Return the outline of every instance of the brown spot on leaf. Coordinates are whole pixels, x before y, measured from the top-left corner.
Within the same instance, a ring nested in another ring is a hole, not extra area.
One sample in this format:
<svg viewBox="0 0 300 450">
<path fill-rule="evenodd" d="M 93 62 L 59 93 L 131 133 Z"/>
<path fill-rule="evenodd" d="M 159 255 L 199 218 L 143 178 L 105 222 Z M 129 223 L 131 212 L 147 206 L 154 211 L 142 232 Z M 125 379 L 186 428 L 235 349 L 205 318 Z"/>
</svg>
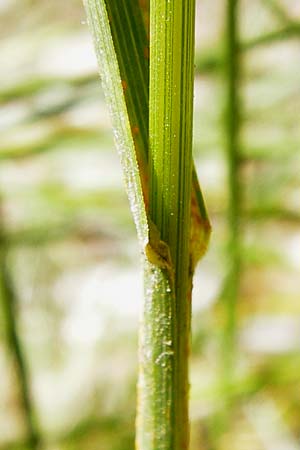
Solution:
<svg viewBox="0 0 300 450">
<path fill-rule="evenodd" d="M 127 90 L 128 86 L 126 81 L 124 80 L 121 81 L 122 87 L 124 92 Z"/>
<path fill-rule="evenodd" d="M 139 127 L 138 126 L 134 126 L 133 125 L 132 130 L 133 135 L 138 135 L 139 133 Z"/>
</svg>

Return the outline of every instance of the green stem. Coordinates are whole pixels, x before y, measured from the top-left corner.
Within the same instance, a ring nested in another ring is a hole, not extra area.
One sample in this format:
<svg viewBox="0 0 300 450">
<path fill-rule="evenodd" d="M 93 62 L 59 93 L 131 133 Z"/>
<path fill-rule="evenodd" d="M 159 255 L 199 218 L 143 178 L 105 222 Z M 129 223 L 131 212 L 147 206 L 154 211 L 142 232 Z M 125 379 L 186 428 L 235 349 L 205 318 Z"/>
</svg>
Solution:
<svg viewBox="0 0 300 450">
<path fill-rule="evenodd" d="M 240 201 L 241 187 L 239 177 L 239 140 L 240 118 L 240 109 L 238 92 L 240 73 L 239 61 L 238 28 L 238 0 L 227 0 L 227 20 L 226 43 L 227 62 L 226 67 L 227 101 L 226 127 L 229 192 L 229 205 L 228 210 L 229 232 L 229 251 L 230 261 L 228 287 L 226 296 L 227 304 L 226 323 L 225 328 L 224 357 L 225 369 L 229 378 L 235 355 L 236 308 L 239 290 L 240 266 Z"/>
<path fill-rule="evenodd" d="M 166 449 L 186 449 L 188 445 L 188 363 L 190 332 L 190 298 L 191 288 L 189 271 L 190 267 L 190 230 L 192 175 L 192 134 L 193 100 L 194 48 L 194 33 L 195 5 L 193 0 L 182 2 L 171 2 L 164 0 L 155 0 L 150 3 L 150 95 L 149 122 L 150 150 L 149 165 L 150 174 L 149 201 L 149 210 L 151 219 L 160 231 L 161 238 L 169 246 L 174 279 L 172 283 L 174 291 L 174 314 L 172 331 L 174 332 L 174 372 L 171 382 L 171 437 L 170 444 L 160 447 Z"/>
<path fill-rule="evenodd" d="M 194 266 L 206 249 L 210 228 L 200 188 L 192 162 L 192 134 L 194 51 L 194 0 L 182 5 L 178 2 L 155 2 L 151 3 L 150 56 L 150 107 L 148 132 L 148 43 L 141 12 L 147 17 L 147 10 L 139 9 L 139 0 L 84 0 L 93 36 L 106 98 L 111 109 L 117 144 L 119 148 L 129 197 L 143 251 L 145 292 L 140 334 L 139 380 L 137 426 L 137 445 L 140 450 L 178 450 L 188 448 L 188 361 L 190 330 L 190 314 L 191 280 Z"/>
<path fill-rule="evenodd" d="M 17 330 L 16 318 L 17 316 L 17 301 L 13 285 L 7 265 L 7 247 L 2 236 L 0 237 L 1 243 L 0 276 L 0 292 L 1 304 L 3 312 L 5 328 L 5 336 L 7 345 L 13 358 L 19 387 L 20 399 L 27 431 L 27 446 L 33 450 L 37 449 L 40 439 L 39 434 L 36 428 L 35 420 L 30 391 L 30 383 L 21 342 Z"/>
<path fill-rule="evenodd" d="M 239 78 L 239 66 L 238 19 L 237 13 L 238 7 L 238 0 L 226 0 L 225 62 L 226 104 L 226 112 L 224 126 L 225 130 L 228 183 L 228 246 L 227 250 L 228 264 L 227 274 L 220 298 L 223 302 L 224 325 L 222 331 L 220 343 L 220 384 L 222 391 L 219 398 L 220 410 L 211 418 L 210 429 L 211 439 L 214 447 L 218 448 L 218 441 L 227 428 L 230 420 L 231 412 L 231 393 L 236 351 L 235 341 L 236 335 L 236 311 L 239 289 L 240 267 L 240 195 L 239 166 L 239 136 L 240 112 L 238 92 Z"/>
<path fill-rule="evenodd" d="M 136 436 L 137 450 L 168 450 L 175 449 L 174 444 L 174 409 L 175 405 L 174 380 L 174 361 L 176 348 L 175 337 L 176 333 L 175 322 L 175 309 L 174 294 L 172 290 L 172 283 L 169 279 L 167 270 L 159 269 L 155 264 L 151 264 L 146 261 L 144 267 L 144 301 L 139 340 L 139 373 L 138 394 Z"/>
</svg>

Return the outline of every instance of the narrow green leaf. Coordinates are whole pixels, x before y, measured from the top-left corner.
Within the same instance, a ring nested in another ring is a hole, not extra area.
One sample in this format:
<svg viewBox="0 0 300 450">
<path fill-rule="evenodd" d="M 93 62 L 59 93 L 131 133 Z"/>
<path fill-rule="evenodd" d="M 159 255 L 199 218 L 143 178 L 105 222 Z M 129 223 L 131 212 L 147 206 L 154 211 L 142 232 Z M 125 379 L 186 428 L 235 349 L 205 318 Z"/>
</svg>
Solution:
<svg viewBox="0 0 300 450">
<path fill-rule="evenodd" d="M 141 183 L 132 133 L 125 100 L 123 92 L 123 86 L 120 71 L 110 27 L 110 19 L 104 0 L 84 0 L 84 3 L 88 18 L 88 22 L 93 34 L 95 48 L 104 92 L 112 119 L 115 139 L 121 162 L 123 168 L 125 184 L 141 247 L 144 248 L 148 240 L 148 229 L 146 211 L 143 196 Z"/>
<path fill-rule="evenodd" d="M 127 108 L 127 112 L 131 127 L 132 136 L 134 141 L 136 156 L 139 167 L 139 172 L 142 183 L 146 209 L 148 202 L 148 172 L 147 168 L 148 160 L 148 126 L 149 104 L 149 45 L 144 21 L 143 20 L 143 10 L 139 6 L 139 0 L 104 0 L 110 21 L 110 27 L 121 78 L 124 96 Z"/>
</svg>

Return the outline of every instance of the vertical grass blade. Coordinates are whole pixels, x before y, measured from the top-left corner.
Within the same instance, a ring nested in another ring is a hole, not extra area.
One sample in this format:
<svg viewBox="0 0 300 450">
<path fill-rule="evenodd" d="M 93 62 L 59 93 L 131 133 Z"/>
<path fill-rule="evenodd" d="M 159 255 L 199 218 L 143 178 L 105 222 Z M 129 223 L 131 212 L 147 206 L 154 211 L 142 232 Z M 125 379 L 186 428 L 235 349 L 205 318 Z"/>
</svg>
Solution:
<svg viewBox="0 0 300 450">
<path fill-rule="evenodd" d="M 231 371 L 232 366 L 235 355 L 236 307 L 239 290 L 240 266 L 240 200 L 241 188 L 239 176 L 239 140 L 240 118 L 240 108 L 238 91 L 240 74 L 239 59 L 238 28 L 238 0 L 227 0 L 226 27 L 226 78 L 227 94 L 226 117 L 227 154 L 228 168 L 229 202 L 228 213 L 229 235 L 229 248 L 230 262 L 228 280 L 228 285 L 226 298 L 227 302 L 226 322 L 224 349 L 224 353 L 225 371 Z"/>
<path fill-rule="evenodd" d="M 228 264 L 226 277 L 220 297 L 222 304 L 223 328 L 220 334 L 220 366 L 219 381 L 221 389 L 221 394 L 219 400 L 219 409 L 211 421 L 213 447 L 217 447 L 219 440 L 226 432 L 230 422 L 232 411 L 231 397 L 236 355 L 237 303 L 239 294 L 240 274 L 240 201 L 241 186 L 239 178 L 239 143 L 240 115 L 239 90 L 240 68 L 239 57 L 241 49 L 238 39 L 238 0 L 226 0 L 224 47 L 224 60 L 225 102 L 224 129 L 227 170 L 228 204 L 227 218 L 228 232 L 227 257 Z"/>
<path fill-rule="evenodd" d="M 84 0 L 84 4 L 86 11 L 89 25 L 93 36 L 95 49 L 98 61 L 100 75 L 106 100 L 109 107 L 112 120 L 115 140 L 121 161 L 124 175 L 125 184 L 141 247 L 144 248 L 148 240 L 148 229 L 146 211 L 143 196 L 141 181 L 136 155 L 134 142 L 123 90 L 125 86 L 121 76 L 110 26 L 110 20 L 115 20 L 115 17 L 109 17 L 108 11 L 104 0 Z M 120 40 L 124 36 L 120 35 Z"/>
<path fill-rule="evenodd" d="M 144 18 L 146 13 L 145 9 L 147 5 L 143 4 L 144 9 L 140 8 L 138 0 L 111 0 L 105 2 L 108 15 L 110 19 L 110 27 L 117 60 L 122 81 L 123 92 L 126 105 L 128 118 L 131 127 L 131 131 L 135 146 L 135 153 L 139 168 L 139 174 L 141 179 L 146 209 L 148 205 L 148 139 L 149 91 L 149 43 Z"/>
<path fill-rule="evenodd" d="M 0 248 L 1 252 L 0 263 L 0 302 L 3 315 L 5 338 L 7 346 L 13 361 L 16 372 L 16 376 L 18 384 L 19 396 L 27 434 L 26 443 L 29 450 L 36 450 L 40 441 L 39 433 L 36 426 L 30 390 L 30 383 L 23 351 L 19 336 L 17 330 L 16 318 L 17 314 L 17 301 L 13 285 L 7 265 L 7 246 L 3 235 L 1 232 L 0 241 Z"/>
</svg>

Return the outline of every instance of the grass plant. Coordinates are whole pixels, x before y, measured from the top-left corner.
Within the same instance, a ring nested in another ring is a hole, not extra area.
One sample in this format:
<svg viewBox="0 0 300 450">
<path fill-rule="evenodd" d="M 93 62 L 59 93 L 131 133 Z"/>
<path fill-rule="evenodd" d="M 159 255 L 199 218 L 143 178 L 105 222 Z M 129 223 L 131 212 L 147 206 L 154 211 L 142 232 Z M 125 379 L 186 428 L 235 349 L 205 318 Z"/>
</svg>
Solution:
<svg viewBox="0 0 300 450">
<path fill-rule="evenodd" d="M 143 314 L 141 321 L 137 429 L 137 447 L 142 450 L 188 449 L 188 364 L 190 329 L 192 275 L 197 261 L 205 252 L 210 232 L 210 226 L 192 160 L 193 80 L 194 66 L 194 31 L 195 9 L 194 1 L 181 2 L 150 1 L 150 53 L 146 22 L 144 18 L 148 16 L 148 3 L 135 1 L 106 1 L 86 0 L 85 4 L 89 23 L 93 34 L 102 82 L 112 116 L 116 142 L 120 154 L 129 201 L 136 225 L 143 260 L 145 292 Z"/>
<path fill-rule="evenodd" d="M 261 434 L 262 444 L 271 447 L 273 434 L 257 433 L 272 409 L 284 418 L 283 435 L 296 436 L 299 421 L 300 401 L 296 394 L 300 361 L 296 345 L 285 349 L 271 340 L 275 323 L 278 336 L 284 329 L 286 338 L 293 335 L 293 320 L 299 316 L 297 288 L 293 288 L 298 260 L 292 249 L 298 241 L 299 210 L 294 193 L 299 184 L 297 174 L 299 138 L 295 112 L 299 105 L 294 50 L 300 35 L 299 17 L 291 6 L 278 0 L 261 0 L 254 5 L 245 1 L 238 15 L 239 0 L 227 0 L 218 12 L 224 15 L 224 34 L 220 33 L 208 0 L 202 3 L 199 25 L 204 28 L 195 64 L 201 107 L 197 148 L 208 165 L 208 181 L 211 167 L 218 171 L 221 147 L 226 145 L 226 161 L 220 165 L 229 175 L 220 181 L 215 171 L 210 190 L 211 207 L 218 232 L 212 252 L 213 271 L 217 276 L 224 219 L 228 224 L 227 261 L 221 268 L 228 276 L 217 297 L 221 302 L 198 312 L 195 321 L 196 339 L 193 356 L 194 379 L 192 397 L 193 418 L 191 448 L 243 448 L 245 432 L 255 447 Z M 106 124 L 87 123 L 89 115 L 81 122 L 77 113 L 93 106 L 99 82 L 98 74 L 77 72 L 72 63 L 67 72 L 60 73 L 59 51 L 47 52 L 57 41 L 62 49 L 75 47 L 86 31 L 80 4 L 68 2 L 67 14 L 57 12 L 64 2 L 41 2 L 31 6 L 25 14 L 15 14 L 14 6 L 6 5 L 2 21 L 3 72 L 1 77 L 0 96 L 3 112 L 0 150 L 4 227 L 0 232 L 0 310 L 5 358 L 14 373 L 12 391 L 3 394 L 13 401 L 3 403 L 0 450 L 30 450 L 54 447 L 62 450 L 102 446 L 117 450 L 133 449 L 133 387 L 109 414 L 104 406 L 111 393 L 97 377 L 97 392 L 107 391 L 100 399 L 87 400 L 90 417 L 79 408 L 78 424 L 68 421 L 70 428 L 61 434 L 62 424 L 70 411 L 65 403 L 59 407 L 62 420 L 57 428 L 47 429 L 47 411 L 44 393 L 39 400 L 39 417 L 45 428 L 45 435 L 37 426 L 23 337 L 30 352 L 35 382 L 46 375 L 44 362 L 56 355 L 56 343 L 65 343 L 59 332 L 55 341 L 48 342 L 48 327 L 43 326 L 43 314 L 49 324 L 59 325 L 66 315 L 48 306 L 49 289 L 57 271 L 69 271 L 73 252 L 85 247 L 87 260 L 95 262 L 95 244 L 114 258 L 115 252 L 110 243 L 124 233 L 128 223 L 124 213 L 123 196 L 115 186 L 79 190 L 69 183 L 62 182 L 59 171 L 48 179 L 47 168 L 64 166 L 70 172 L 66 151 L 74 155 L 75 166 L 85 171 L 85 155 L 77 160 L 79 152 L 99 146 L 97 157 L 101 161 L 101 147 L 108 149 L 110 144 Z M 137 430 L 137 447 L 141 449 L 175 449 L 188 447 L 188 420 L 187 407 L 191 285 L 195 265 L 207 245 L 209 225 L 191 154 L 191 122 L 193 2 L 151 0 L 151 16 L 149 0 L 85 0 L 98 57 L 100 74 L 113 119 L 115 134 L 123 165 L 127 190 L 138 231 L 145 282 L 145 298 L 140 330 L 140 351 Z M 30 317 L 30 329 L 19 327 L 21 302 L 25 320 Z M 9 430 L 6 423 L 15 417 L 23 427 Z M 224 120 L 218 120 L 223 101 L 224 86 L 226 102 Z M 43 267 L 32 278 L 38 254 Z M 85 380 L 90 389 L 95 380 L 93 374 Z M 31 177 L 42 165 L 46 170 L 37 177 Z M 242 89 L 245 108 L 241 108 L 239 96 Z M 28 286 L 35 299 L 27 302 Z M 258 12 L 260 19 L 253 30 L 252 23 Z M 220 354 L 215 352 L 217 340 L 220 336 Z M 68 257 L 62 264 L 60 255 L 68 251 Z M 250 420 L 254 413 L 264 421 Z M 244 276 L 240 298 L 240 275 Z M 46 365 L 50 372 L 60 368 Z M 34 351 L 42 344 L 44 352 Z M 40 24 L 48 31 L 40 33 Z M 103 100 L 99 91 L 99 107 Z M 226 189 L 228 202 L 223 200 Z"/>
</svg>

